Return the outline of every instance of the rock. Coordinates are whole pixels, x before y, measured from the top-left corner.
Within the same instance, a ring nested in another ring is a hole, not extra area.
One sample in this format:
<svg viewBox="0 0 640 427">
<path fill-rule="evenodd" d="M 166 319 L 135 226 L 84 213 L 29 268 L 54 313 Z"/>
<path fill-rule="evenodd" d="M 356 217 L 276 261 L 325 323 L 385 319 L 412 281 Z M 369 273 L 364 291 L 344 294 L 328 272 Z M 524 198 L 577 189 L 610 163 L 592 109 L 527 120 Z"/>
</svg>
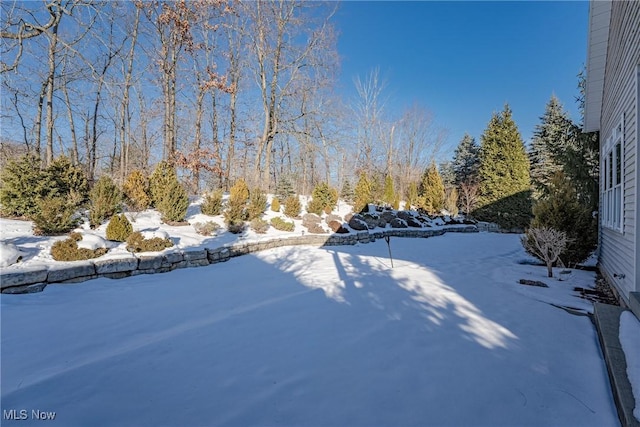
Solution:
<svg viewBox="0 0 640 427">
<path fill-rule="evenodd" d="M 331 221 L 328 224 L 330 228 L 334 233 L 342 234 L 349 233 L 349 230 L 344 227 L 341 222 L 335 220 Z"/>
<path fill-rule="evenodd" d="M 161 255 L 159 256 L 137 256 L 139 261 L 138 265 L 138 269 L 141 270 L 159 269 L 162 265 L 164 257 Z"/>
<path fill-rule="evenodd" d="M 368 225 L 360 215 L 353 215 L 351 219 L 348 222 L 349 227 L 350 227 L 355 230 L 361 231 L 364 230 L 368 230 Z"/>
<path fill-rule="evenodd" d="M 312 223 L 304 224 L 303 222 L 303 226 L 304 226 L 308 229 L 309 233 L 320 234 L 324 234 L 328 232 L 319 224 L 321 223 Z"/>
<path fill-rule="evenodd" d="M 392 228 L 407 228 L 408 226 L 406 221 L 402 219 L 398 218 L 393 219 L 390 224 Z"/>
<path fill-rule="evenodd" d="M 46 281 L 48 272 L 47 267 L 32 267 L 13 271 L 2 271 L 0 274 L 0 288 L 3 289 L 17 286 L 30 285 L 32 284 Z"/>
<path fill-rule="evenodd" d="M 330 214 L 325 217 L 325 221 L 328 226 L 332 221 L 342 222 L 342 220 L 343 220 L 341 216 L 334 214 Z"/>
<path fill-rule="evenodd" d="M 390 223 L 391 221 L 397 217 L 396 213 L 392 211 L 384 211 L 380 216 L 386 223 Z"/>
<path fill-rule="evenodd" d="M 531 286 L 542 287 L 548 288 L 548 284 L 547 286 L 544 282 L 524 279 L 520 279 L 519 282 L 520 284 L 525 285 Z"/>
<path fill-rule="evenodd" d="M 97 274 L 102 275 L 125 272 L 129 272 L 137 269 L 138 265 L 138 259 L 132 255 L 128 257 L 117 258 L 98 260 L 94 261 L 95 266 Z"/>
<path fill-rule="evenodd" d="M 422 228 L 423 224 L 415 218 L 413 217 L 409 217 L 406 221 L 407 225 L 411 227 L 415 227 Z"/>
<path fill-rule="evenodd" d="M 352 218 L 354 215 L 353 213 L 349 213 L 345 215 L 344 220 L 347 222 L 349 222 Z"/>
<path fill-rule="evenodd" d="M 414 219 L 415 217 L 408 211 L 398 211 L 397 213 L 397 217 L 406 221 L 407 221 L 410 219 Z"/>
<path fill-rule="evenodd" d="M 46 283 L 39 283 L 37 284 L 26 285 L 4 288 L 2 289 L 1 293 L 8 294 L 22 294 L 35 293 L 42 292 L 47 285 Z"/>
<path fill-rule="evenodd" d="M 207 257 L 207 253 L 206 249 L 201 249 L 203 250 L 196 250 L 184 251 L 183 254 L 183 259 L 186 261 L 192 261 L 206 259 Z"/>
<path fill-rule="evenodd" d="M 308 214 L 303 215 L 303 225 L 307 227 L 307 224 L 318 224 L 322 222 L 321 217 L 315 214 L 311 213 L 306 213 Z"/>
<path fill-rule="evenodd" d="M 74 262 L 74 265 L 61 266 L 59 265 L 53 265 L 48 272 L 47 281 L 51 283 L 56 282 L 61 282 L 75 279 L 87 276 L 93 276 L 97 273 L 93 262 L 89 261 L 80 261 L 78 262 Z"/>
<path fill-rule="evenodd" d="M 378 215 L 376 214 L 367 213 L 367 214 L 362 215 L 362 217 L 365 222 L 368 226 L 369 229 L 373 229 L 377 227 L 382 227 L 382 228 L 386 227 L 387 222 Z"/>
</svg>

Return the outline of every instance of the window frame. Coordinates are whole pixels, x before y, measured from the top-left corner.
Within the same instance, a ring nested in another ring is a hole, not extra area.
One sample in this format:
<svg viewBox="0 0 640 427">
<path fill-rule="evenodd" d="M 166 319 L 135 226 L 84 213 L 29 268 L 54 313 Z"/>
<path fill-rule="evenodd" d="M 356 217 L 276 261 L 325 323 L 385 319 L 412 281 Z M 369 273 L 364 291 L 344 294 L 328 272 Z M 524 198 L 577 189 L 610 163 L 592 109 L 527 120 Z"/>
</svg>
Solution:
<svg viewBox="0 0 640 427">
<path fill-rule="evenodd" d="M 613 129 L 604 146 L 603 155 L 603 182 L 602 207 L 603 219 L 602 223 L 604 227 L 624 234 L 624 181 L 625 175 L 624 152 L 625 143 L 624 132 L 624 113 L 620 120 Z"/>
</svg>

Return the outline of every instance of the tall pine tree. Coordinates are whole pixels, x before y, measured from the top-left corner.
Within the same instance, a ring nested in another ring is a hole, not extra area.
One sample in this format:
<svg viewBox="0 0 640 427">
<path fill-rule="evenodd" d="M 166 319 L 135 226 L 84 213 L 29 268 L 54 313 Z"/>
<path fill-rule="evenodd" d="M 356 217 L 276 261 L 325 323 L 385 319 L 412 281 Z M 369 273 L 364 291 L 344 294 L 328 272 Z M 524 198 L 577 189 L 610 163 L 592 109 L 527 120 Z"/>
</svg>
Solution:
<svg viewBox="0 0 640 427">
<path fill-rule="evenodd" d="M 458 187 L 465 183 L 472 183 L 477 182 L 479 165 L 479 147 L 474 138 L 467 134 L 465 134 L 459 144 L 454 153 L 453 166 L 453 171 L 455 175 L 455 183 Z"/>
<path fill-rule="evenodd" d="M 479 175 L 480 181 L 480 194 L 478 208 L 473 215 L 478 219 L 485 221 L 495 222 L 504 228 L 523 228 L 529 225 L 531 217 L 531 204 L 529 162 L 521 136 L 513 119 L 510 107 L 506 104 L 502 113 L 494 113 L 481 139 Z"/>
<path fill-rule="evenodd" d="M 563 166 L 559 158 L 560 153 L 564 152 L 575 136 L 574 125 L 556 97 L 553 94 L 546 106 L 545 112 L 535 129 L 531 149 L 529 153 L 531 177 L 537 199 L 547 192 L 551 179 L 556 172 L 562 170 Z"/>
</svg>

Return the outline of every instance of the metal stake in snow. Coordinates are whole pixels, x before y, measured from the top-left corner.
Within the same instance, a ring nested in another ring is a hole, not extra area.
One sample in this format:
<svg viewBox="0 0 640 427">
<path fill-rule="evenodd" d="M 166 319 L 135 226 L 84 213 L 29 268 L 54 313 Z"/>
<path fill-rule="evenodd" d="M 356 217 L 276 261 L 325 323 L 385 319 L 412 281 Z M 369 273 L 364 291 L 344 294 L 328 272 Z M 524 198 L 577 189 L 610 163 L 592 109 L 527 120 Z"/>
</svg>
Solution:
<svg viewBox="0 0 640 427">
<path fill-rule="evenodd" d="M 392 269 L 393 267 L 393 262 L 391 250 L 390 245 L 390 236 L 386 235 L 387 236 L 384 236 L 385 241 L 387 242 L 389 253 L 391 264 Z"/>
</svg>

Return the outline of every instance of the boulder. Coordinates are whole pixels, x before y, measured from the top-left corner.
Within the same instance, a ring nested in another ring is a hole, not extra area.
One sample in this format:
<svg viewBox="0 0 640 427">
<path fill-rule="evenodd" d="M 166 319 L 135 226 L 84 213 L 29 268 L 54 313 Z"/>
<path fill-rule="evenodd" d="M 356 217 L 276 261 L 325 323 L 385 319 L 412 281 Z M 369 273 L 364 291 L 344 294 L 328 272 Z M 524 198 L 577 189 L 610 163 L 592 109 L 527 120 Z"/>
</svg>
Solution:
<svg viewBox="0 0 640 427">
<path fill-rule="evenodd" d="M 406 221 L 402 219 L 398 218 L 393 219 L 390 224 L 392 228 L 407 228 L 408 226 Z"/>
<path fill-rule="evenodd" d="M 72 265 L 67 265 L 63 266 L 59 265 L 55 265 L 51 266 L 48 272 L 47 281 L 51 283 L 54 282 L 61 282 L 88 276 L 93 276 L 97 273 L 93 262 L 86 260 L 88 261 L 80 261 L 76 262 Z"/>
<path fill-rule="evenodd" d="M 99 260 L 94 261 L 97 275 L 105 275 L 114 273 L 118 273 L 129 272 L 137 269 L 138 265 L 138 259 L 134 256 L 127 256 L 129 257 L 114 258 Z"/>
<path fill-rule="evenodd" d="M 30 285 L 32 284 L 46 281 L 48 273 L 48 269 L 45 267 L 28 267 L 28 268 L 12 271 L 2 271 L 0 274 L 0 288 L 4 290 L 4 289 L 16 286 Z"/>
<path fill-rule="evenodd" d="M 394 211 L 384 211 L 380 216 L 386 223 L 389 223 L 398 216 L 396 214 Z"/>
<path fill-rule="evenodd" d="M 319 224 L 321 223 L 309 223 L 305 224 L 303 223 L 304 226 L 308 229 L 309 233 L 319 234 L 323 234 L 328 232 Z"/>
<path fill-rule="evenodd" d="M 422 223 L 415 218 L 414 217 L 410 217 L 406 220 L 405 220 L 408 226 L 412 227 L 416 227 L 420 228 L 424 225 Z"/>
<path fill-rule="evenodd" d="M 341 216 L 333 214 L 330 214 L 326 216 L 325 221 L 328 226 L 332 221 L 334 221 L 342 222 L 342 220 L 343 220 Z"/>
<path fill-rule="evenodd" d="M 334 220 L 329 222 L 329 224 L 328 224 L 330 228 L 334 233 L 343 234 L 349 233 L 349 230 L 345 228 L 341 222 Z"/>
<path fill-rule="evenodd" d="M 306 213 L 308 214 L 303 215 L 303 224 L 304 226 L 308 226 L 308 224 L 318 224 L 322 221 L 321 217 L 315 214 L 311 213 Z"/>
<path fill-rule="evenodd" d="M 368 230 L 368 225 L 360 215 L 353 215 L 351 219 L 348 222 L 349 227 L 350 227 L 355 230 L 361 231 L 364 230 Z"/>
</svg>

